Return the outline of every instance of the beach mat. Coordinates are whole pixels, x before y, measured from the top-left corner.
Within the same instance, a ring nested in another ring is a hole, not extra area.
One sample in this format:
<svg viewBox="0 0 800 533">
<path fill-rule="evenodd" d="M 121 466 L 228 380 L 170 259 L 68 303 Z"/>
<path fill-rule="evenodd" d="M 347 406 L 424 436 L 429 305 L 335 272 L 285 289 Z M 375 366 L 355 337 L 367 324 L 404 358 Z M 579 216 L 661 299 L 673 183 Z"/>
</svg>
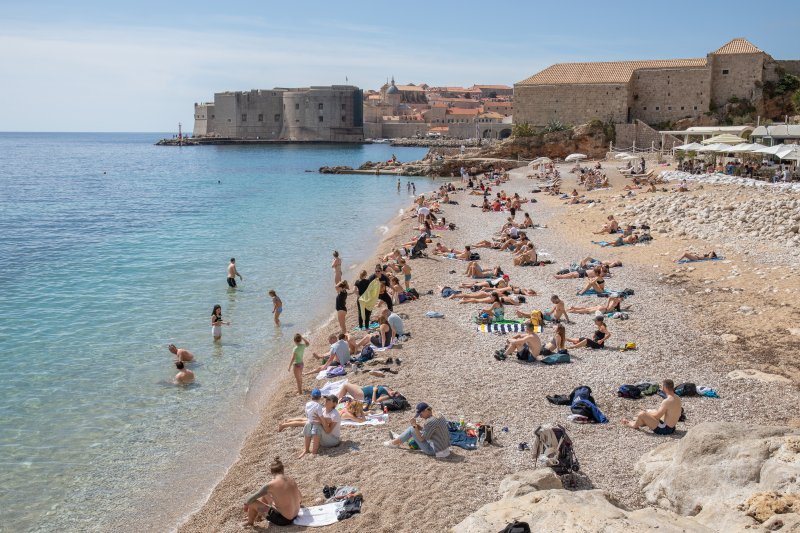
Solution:
<svg viewBox="0 0 800 533">
<path fill-rule="evenodd" d="M 356 422 L 352 420 L 341 420 L 341 426 L 374 426 L 386 424 L 388 420 L 389 415 L 385 413 L 378 414 L 370 414 L 366 415 L 366 422 Z"/>
<path fill-rule="evenodd" d="M 338 514 L 344 505 L 344 502 L 335 502 L 333 503 L 310 507 L 301 507 L 298 515 L 293 522 L 294 525 L 306 527 L 321 527 L 330 525 L 338 522 Z"/>
<path fill-rule="evenodd" d="M 525 331 L 524 323 L 514 322 L 516 323 L 503 323 L 481 324 L 477 324 L 477 330 L 482 333 L 520 333 Z M 542 326 L 537 324 L 534 328 L 534 332 L 538 334 L 542 332 Z"/>
<path fill-rule="evenodd" d="M 712 261 L 716 261 L 723 260 L 726 258 L 719 256 L 718 257 L 712 258 L 706 258 L 693 260 L 689 259 L 683 259 L 676 262 L 679 264 L 691 263 L 695 262 Z"/>
<path fill-rule="evenodd" d="M 577 291 L 576 296 L 591 296 L 606 297 L 617 291 L 611 291 L 607 290 L 603 292 L 599 293 L 594 289 L 590 289 L 582 293 Z"/>
</svg>

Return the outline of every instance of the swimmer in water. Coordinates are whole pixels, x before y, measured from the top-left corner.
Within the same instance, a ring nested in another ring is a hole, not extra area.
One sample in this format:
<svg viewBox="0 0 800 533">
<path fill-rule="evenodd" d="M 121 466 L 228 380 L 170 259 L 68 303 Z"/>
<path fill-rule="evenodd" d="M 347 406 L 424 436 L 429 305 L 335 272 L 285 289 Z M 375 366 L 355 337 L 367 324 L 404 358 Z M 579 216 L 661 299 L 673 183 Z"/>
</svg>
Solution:
<svg viewBox="0 0 800 533">
<path fill-rule="evenodd" d="M 194 360 L 193 354 L 189 351 L 185 349 L 178 348 L 173 344 L 169 344 L 168 349 L 171 353 L 175 355 L 177 361 L 185 362 L 189 362 Z"/>
<path fill-rule="evenodd" d="M 282 301 L 277 295 L 275 290 L 268 291 L 269 296 L 271 296 L 273 304 L 273 313 L 275 325 L 280 326 L 280 315 L 282 312 Z"/>
<path fill-rule="evenodd" d="M 235 264 L 235 258 L 231 258 L 230 263 L 227 268 L 227 281 L 228 285 L 232 288 L 236 288 L 237 284 L 235 278 L 237 275 L 242 282 L 243 280 L 242 276 L 239 274 Z"/>
<path fill-rule="evenodd" d="M 193 372 L 185 367 L 184 363 L 181 361 L 176 361 L 175 365 L 178 371 L 174 379 L 174 383 L 179 385 L 192 383 L 195 377 Z"/>
</svg>

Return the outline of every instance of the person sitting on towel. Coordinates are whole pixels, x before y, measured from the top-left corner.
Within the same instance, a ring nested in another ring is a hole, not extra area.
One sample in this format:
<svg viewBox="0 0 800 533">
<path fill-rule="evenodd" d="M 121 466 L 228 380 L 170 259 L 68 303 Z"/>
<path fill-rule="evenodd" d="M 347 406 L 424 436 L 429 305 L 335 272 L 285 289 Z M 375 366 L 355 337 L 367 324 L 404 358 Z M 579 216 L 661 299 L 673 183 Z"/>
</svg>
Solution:
<svg viewBox="0 0 800 533">
<path fill-rule="evenodd" d="M 450 453 L 450 437 L 447 420 L 443 416 L 434 418 L 432 409 L 426 402 L 419 402 L 416 407 L 416 415 L 411 420 L 411 426 L 402 433 L 391 440 L 384 442 L 384 446 L 391 448 L 399 448 L 402 443 L 406 443 L 413 438 L 423 453 L 440 458 L 448 457 Z M 420 426 L 417 422 L 417 418 L 422 418 L 425 422 L 424 426 Z"/>
<path fill-rule="evenodd" d="M 291 525 L 299 513 L 302 496 L 296 482 L 284 474 L 284 466 L 277 456 L 269 466 L 273 479 L 247 500 L 243 507 L 247 515 L 246 526 L 254 526 L 256 519 L 264 519 L 273 524 L 281 526 Z"/>
<path fill-rule="evenodd" d="M 681 400 L 675 393 L 673 380 L 669 379 L 665 379 L 662 384 L 662 389 L 667 396 L 662 402 L 657 410 L 648 410 L 640 411 L 635 420 L 631 421 L 627 418 L 623 418 L 621 423 L 634 429 L 639 429 L 646 426 L 652 430 L 654 434 L 663 435 L 668 435 L 673 433 L 682 413 Z"/>
<path fill-rule="evenodd" d="M 619 224 L 618 223 L 613 215 L 608 215 L 607 220 L 609 221 L 598 231 L 594 232 L 594 234 L 611 234 L 617 232 L 619 228 Z M 574 191 L 575 193 L 578 191 Z"/>
<path fill-rule="evenodd" d="M 593 268 L 593 272 L 594 276 L 590 278 L 584 287 L 581 291 L 579 291 L 578 295 L 584 295 L 587 291 L 592 290 L 599 294 L 605 292 L 605 275 L 602 267 L 598 266 Z"/>
<path fill-rule="evenodd" d="M 605 347 L 604 343 L 609 339 L 611 335 L 605 324 L 603 316 L 595 316 L 594 321 L 597 328 L 592 338 L 582 337 L 576 339 L 572 338 L 567 338 L 568 341 L 572 343 L 571 348 L 581 348 L 587 346 L 592 349 L 601 349 Z"/>
</svg>

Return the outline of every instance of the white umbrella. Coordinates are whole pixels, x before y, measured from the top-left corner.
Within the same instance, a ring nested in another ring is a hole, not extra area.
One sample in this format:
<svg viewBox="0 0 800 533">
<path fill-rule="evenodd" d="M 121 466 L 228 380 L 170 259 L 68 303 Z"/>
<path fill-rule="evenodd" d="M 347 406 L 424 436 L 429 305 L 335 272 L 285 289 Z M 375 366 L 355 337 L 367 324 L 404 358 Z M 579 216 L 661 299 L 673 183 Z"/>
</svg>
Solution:
<svg viewBox="0 0 800 533">
<path fill-rule="evenodd" d="M 776 156 L 783 160 L 791 160 L 800 161 L 800 146 L 788 146 L 783 150 L 779 151 Z"/>
<path fill-rule="evenodd" d="M 565 159 L 566 162 L 579 161 L 587 158 L 587 156 L 583 154 L 575 153 L 567 156 Z"/>
<path fill-rule="evenodd" d="M 785 145 L 776 145 L 774 146 L 766 147 L 754 150 L 755 153 L 763 153 L 772 155 L 776 155 L 780 151 L 785 150 Z"/>
<path fill-rule="evenodd" d="M 623 158 L 621 159 L 629 161 L 634 160 L 639 160 L 640 158 L 640 156 L 629 154 Z"/>
<path fill-rule="evenodd" d="M 715 145 L 714 146 L 718 147 L 713 151 L 718 152 L 726 153 L 730 152 L 733 147 L 734 146 L 727 144 L 723 143 L 719 143 Z"/>
<path fill-rule="evenodd" d="M 732 147 L 729 145 L 716 143 L 718 144 L 710 144 L 701 148 L 696 151 L 703 152 L 720 152 L 729 151 Z"/>
<path fill-rule="evenodd" d="M 547 157 L 540 157 L 536 159 L 535 159 L 528 164 L 528 166 L 537 166 L 543 164 L 548 164 L 553 163 L 551 159 Z"/>
<path fill-rule="evenodd" d="M 705 146 L 699 143 L 696 143 L 692 142 L 694 143 L 690 143 L 675 147 L 675 150 L 690 151 L 697 151 L 703 148 L 705 148 Z"/>
<path fill-rule="evenodd" d="M 615 154 L 614 157 L 616 159 L 624 159 L 630 155 L 629 153 L 625 152 L 620 152 L 622 153 Z"/>
</svg>

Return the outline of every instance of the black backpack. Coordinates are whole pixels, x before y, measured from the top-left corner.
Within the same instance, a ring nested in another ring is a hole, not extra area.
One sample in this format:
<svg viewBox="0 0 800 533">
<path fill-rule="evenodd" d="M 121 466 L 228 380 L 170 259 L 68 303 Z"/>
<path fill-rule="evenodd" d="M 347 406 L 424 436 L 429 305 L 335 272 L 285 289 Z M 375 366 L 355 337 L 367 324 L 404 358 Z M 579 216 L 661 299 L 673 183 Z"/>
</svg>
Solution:
<svg viewBox="0 0 800 533">
<path fill-rule="evenodd" d="M 391 398 L 380 403 L 381 407 L 389 411 L 399 411 L 407 409 L 411 406 L 405 397 L 399 394 Z"/>
<path fill-rule="evenodd" d="M 557 424 L 546 424 L 537 428 L 534 432 L 535 436 L 535 442 L 531 449 L 534 453 L 535 459 L 534 467 L 538 466 L 540 456 L 544 456 L 545 465 L 551 467 L 557 475 L 570 474 L 579 470 L 580 466 L 574 452 L 572 442 L 563 427 Z"/>
<path fill-rule="evenodd" d="M 617 395 L 620 397 L 634 399 L 640 399 L 642 396 L 642 392 L 640 388 L 634 385 L 623 384 L 618 388 Z"/>
<path fill-rule="evenodd" d="M 679 385 L 675 388 L 675 392 L 678 396 L 682 397 L 687 396 L 696 396 L 699 394 L 696 387 L 695 383 L 684 383 Z"/>
<path fill-rule="evenodd" d="M 513 523 L 510 523 L 502 530 L 498 533 L 531 533 L 530 525 L 526 522 L 520 522 L 515 520 Z"/>
<path fill-rule="evenodd" d="M 471 261 L 475 261 L 480 260 L 480 256 L 479 253 L 475 252 L 471 252 L 469 256 L 469 260 Z"/>
</svg>

